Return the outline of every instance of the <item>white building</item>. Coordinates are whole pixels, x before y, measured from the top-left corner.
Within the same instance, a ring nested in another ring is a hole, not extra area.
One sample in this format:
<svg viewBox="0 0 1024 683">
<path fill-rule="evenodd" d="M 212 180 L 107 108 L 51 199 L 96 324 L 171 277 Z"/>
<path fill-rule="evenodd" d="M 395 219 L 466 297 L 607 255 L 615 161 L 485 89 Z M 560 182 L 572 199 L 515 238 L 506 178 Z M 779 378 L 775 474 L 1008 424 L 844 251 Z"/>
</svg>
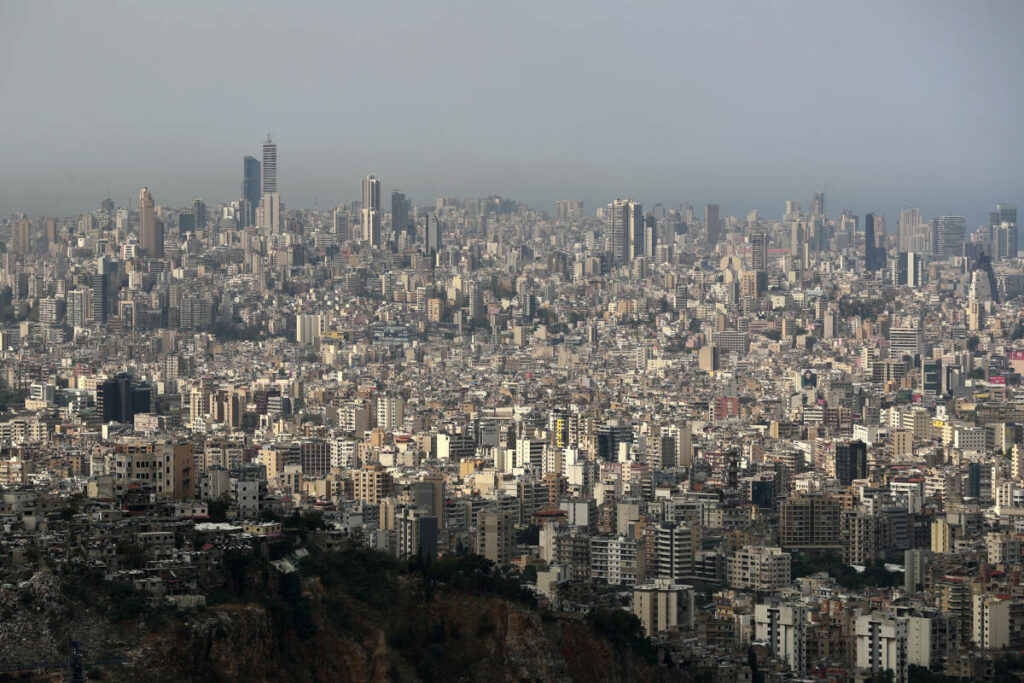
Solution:
<svg viewBox="0 0 1024 683">
<path fill-rule="evenodd" d="M 806 628 L 808 620 L 807 607 L 799 604 L 773 604 L 755 604 L 754 615 L 755 641 L 767 645 L 775 657 L 787 663 L 791 670 L 798 673 L 805 672 L 807 665 Z"/>
<path fill-rule="evenodd" d="M 881 612 L 874 612 L 870 614 L 858 616 L 855 624 L 857 662 L 858 668 L 868 672 L 881 672 L 892 670 L 898 683 L 907 682 L 908 668 L 908 647 L 909 623 L 907 618 L 894 616 Z"/>
<path fill-rule="evenodd" d="M 664 579 L 658 579 L 653 582 L 634 587 L 632 611 L 639 619 L 646 634 L 651 635 L 680 628 L 692 628 L 694 620 L 694 597 L 692 587 L 680 584 Z"/>
<path fill-rule="evenodd" d="M 635 585 L 638 579 L 638 540 L 622 536 L 593 536 L 590 540 L 590 571 L 592 579 L 603 581 L 611 585 Z"/>
</svg>

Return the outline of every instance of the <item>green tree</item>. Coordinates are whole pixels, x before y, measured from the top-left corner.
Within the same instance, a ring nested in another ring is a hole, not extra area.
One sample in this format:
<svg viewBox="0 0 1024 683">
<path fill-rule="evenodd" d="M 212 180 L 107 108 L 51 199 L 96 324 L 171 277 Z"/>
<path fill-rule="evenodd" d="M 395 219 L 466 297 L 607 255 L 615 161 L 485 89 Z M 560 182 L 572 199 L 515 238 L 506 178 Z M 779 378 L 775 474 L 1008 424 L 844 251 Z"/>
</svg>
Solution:
<svg viewBox="0 0 1024 683">
<path fill-rule="evenodd" d="M 751 645 L 748 649 L 748 665 L 751 671 L 751 679 L 752 683 L 764 683 L 764 675 L 759 670 L 759 666 L 754 648 Z"/>
<path fill-rule="evenodd" d="M 228 493 L 225 493 L 216 499 L 208 499 L 206 503 L 208 507 L 208 514 L 211 522 L 228 522 L 227 512 L 231 505 L 232 499 Z"/>
</svg>

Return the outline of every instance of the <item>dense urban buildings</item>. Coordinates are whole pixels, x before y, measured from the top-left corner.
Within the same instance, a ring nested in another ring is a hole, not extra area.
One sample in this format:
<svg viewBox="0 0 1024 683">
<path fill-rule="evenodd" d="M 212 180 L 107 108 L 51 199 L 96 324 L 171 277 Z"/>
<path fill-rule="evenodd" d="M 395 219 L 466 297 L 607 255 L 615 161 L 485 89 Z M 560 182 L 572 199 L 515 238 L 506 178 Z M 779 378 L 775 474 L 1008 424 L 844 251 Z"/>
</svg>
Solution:
<svg viewBox="0 0 1024 683">
<path fill-rule="evenodd" d="M 381 551 L 413 566 L 476 554 L 557 614 L 620 610 L 682 667 L 697 661 L 717 681 L 751 674 L 861 680 L 889 671 L 901 682 L 925 671 L 982 678 L 1005 649 L 1024 646 L 1024 425 L 1024 272 L 1017 248 L 1016 208 L 1002 203 L 974 230 L 959 216 L 922 217 L 917 208 L 903 211 L 892 233 L 879 213 L 827 212 L 824 192 L 815 192 L 806 213 L 794 199 L 738 219 L 707 203 L 702 225 L 692 209 L 618 198 L 589 215 L 580 200 L 559 200 L 552 213 L 498 196 L 420 201 L 394 189 L 386 211 L 379 176 L 363 178 L 360 199 L 323 210 L 283 206 L 277 183 L 277 146 L 268 138 L 261 159 L 245 155 L 238 199 L 163 206 L 145 186 L 134 209 L 104 199 L 99 209 L 68 217 L 16 215 L 0 223 L 0 389 L 6 410 L 0 417 L 0 465 L 5 583 L 31 562 L 73 563 L 90 554 L 106 577 L 142 589 L 122 557 L 129 551 L 151 597 L 193 607 L 208 600 L 201 574 L 221 562 L 224 548 L 268 548 L 276 572 L 300 571 L 304 556 L 275 554 L 297 518 L 317 521 L 306 543 Z M 135 540 L 94 549 L 107 534 Z"/>
</svg>

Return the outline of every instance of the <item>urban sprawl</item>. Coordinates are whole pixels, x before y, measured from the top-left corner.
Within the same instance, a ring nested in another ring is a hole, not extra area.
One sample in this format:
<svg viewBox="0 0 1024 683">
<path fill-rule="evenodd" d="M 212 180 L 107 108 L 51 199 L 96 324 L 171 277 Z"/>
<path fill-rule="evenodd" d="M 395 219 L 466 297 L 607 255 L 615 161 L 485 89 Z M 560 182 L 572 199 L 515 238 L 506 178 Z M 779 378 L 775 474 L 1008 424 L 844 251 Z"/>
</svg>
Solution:
<svg viewBox="0 0 1024 683">
<path fill-rule="evenodd" d="M 278 189 L 277 146 L 268 138 L 259 157 L 245 157 L 239 200 L 178 208 L 158 205 L 159 188 L 145 188 L 127 208 L 104 199 L 99 210 L 68 217 L 14 215 L 0 224 L 0 576 L 4 592 L 21 590 L 42 568 L 86 567 L 150 600 L 193 610 L 207 603 L 203 577 L 231 551 L 271 557 L 277 572 L 301 572 L 305 547 L 273 551 L 296 519 L 309 525 L 306 547 L 359 546 L 418 563 L 477 553 L 561 615 L 614 609 L 635 615 L 644 633 L 680 664 L 710 670 L 713 680 L 925 680 L 922 675 L 991 679 L 1007 652 L 1024 650 L 1024 296 L 1016 207 L 999 204 L 977 228 L 958 215 L 927 217 L 907 208 L 898 217 L 831 209 L 820 191 L 807 206 L 786 200 L 781 218 L 720 216 L 718 205 L 670 207 L 619 198 L 595 211 L 568 200 L 545 212 L 502 197 L 438 200 L 421 206 L 396 189 L 385 209 L 380 177 L 364 178 L 361 200 L 322 211 L 287 207 Z"/>
</svg>

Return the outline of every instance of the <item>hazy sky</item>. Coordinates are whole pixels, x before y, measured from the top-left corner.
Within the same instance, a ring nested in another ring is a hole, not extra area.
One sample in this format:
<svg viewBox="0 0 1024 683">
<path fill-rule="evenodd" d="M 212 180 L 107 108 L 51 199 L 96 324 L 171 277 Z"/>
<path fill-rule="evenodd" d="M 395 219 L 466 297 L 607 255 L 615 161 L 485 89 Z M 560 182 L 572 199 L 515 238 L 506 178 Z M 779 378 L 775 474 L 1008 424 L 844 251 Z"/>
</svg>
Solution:
<svg viewBox="0 0 1024 683">
<path fill-rule="evenodd" d="M 279 187 L 286 207 L 326 206 L 360 197 L 360 178 L 371 172 L 383 177 L 385 193 L 401 187 L 419 204 L 440 196 L 504 195 L 550 210 L 559 198 L 585 199 L 588 212 L 618 196 L 631 196 L 647 205 L 720 202 L 724 214 L 743 215 L 752 208 L 777 217 L 787 197 L 807 206 L 814 189 L 827 188 L 828 209 L 885 212 L 892 231 L 900 207 L 919 206 L 925 216 L 961 212 L 976 226 L 995 202 L 1024 203 L 1021 164 L 1024 148 L 1024 2 L 911 0 L 859 1 L 569 2 L 414 1 L 410 2 L 137 2 L 0 0 L 0 216 L 17 211 L 63 215 L 94 208 L 108 192 L 123 205 L 147 184 L 159 204 L 182 205 L 199 195 L 211 203 L 238 198 L 243 155 L 259 155 L 261 140 L 270 131 L 279 145 Z"/>
</svg>

